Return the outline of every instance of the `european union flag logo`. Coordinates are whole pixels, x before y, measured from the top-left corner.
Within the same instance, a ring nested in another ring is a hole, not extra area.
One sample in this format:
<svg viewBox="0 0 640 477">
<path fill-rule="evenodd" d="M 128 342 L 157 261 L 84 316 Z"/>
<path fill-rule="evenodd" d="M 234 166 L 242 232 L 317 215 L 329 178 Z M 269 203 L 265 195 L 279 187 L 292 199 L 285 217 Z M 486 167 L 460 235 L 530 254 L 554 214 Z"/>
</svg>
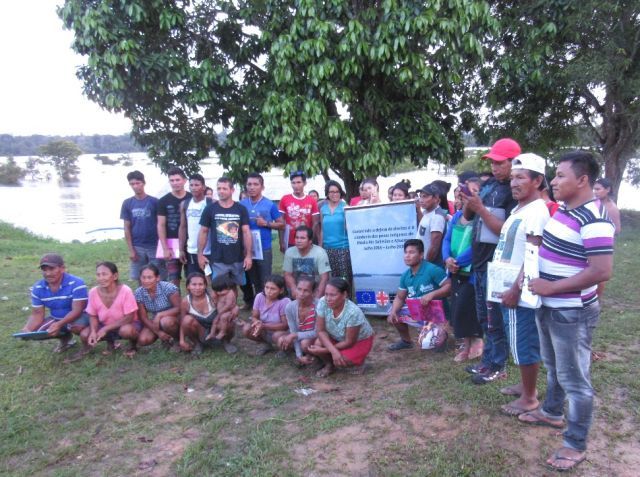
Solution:
<svg viewBox="0 0 640 477">
<path fill-rule="evenodd" d="M 356 301 L 358 305 L 366 307 L 377 307 L 376 300 L 375 291 L 371 290 L 356 290 Z"/>
</svg>

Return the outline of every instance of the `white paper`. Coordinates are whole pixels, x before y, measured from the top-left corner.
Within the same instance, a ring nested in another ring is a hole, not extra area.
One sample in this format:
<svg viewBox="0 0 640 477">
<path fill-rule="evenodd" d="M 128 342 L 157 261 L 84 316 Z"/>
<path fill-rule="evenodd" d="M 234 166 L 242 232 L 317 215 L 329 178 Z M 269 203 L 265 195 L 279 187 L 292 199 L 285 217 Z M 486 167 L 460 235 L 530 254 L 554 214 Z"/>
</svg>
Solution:
<svg viewBox="0 0 640 477">
<path fill-rule="evenodd" d="M 530 292 L 528 287 L 529 281 L 539 277 L 539 264 L 538 259 L 539 247 L 529 242 L 527 242 L 525 246 L 524 269 L 524 279 L 519 305 L 530 308 L 539 308 L 541 304 L 541 300 L 539 296 Z"/>
<path fill-rule="evenodd" d="M 501 303 L 503 293 L 510 288 L 518 277 L 521 267 L 512 265 L 507 263 L 495 262 L 489 262 L 487 270 L 487 301 Z"/>
<path fill-rule="evenodd" d="M 257 260 L 263 260 L 263 252 L 261 239 L 260 230 L 251 230 L 252 238 L 252 259 Z"/>
</svg>

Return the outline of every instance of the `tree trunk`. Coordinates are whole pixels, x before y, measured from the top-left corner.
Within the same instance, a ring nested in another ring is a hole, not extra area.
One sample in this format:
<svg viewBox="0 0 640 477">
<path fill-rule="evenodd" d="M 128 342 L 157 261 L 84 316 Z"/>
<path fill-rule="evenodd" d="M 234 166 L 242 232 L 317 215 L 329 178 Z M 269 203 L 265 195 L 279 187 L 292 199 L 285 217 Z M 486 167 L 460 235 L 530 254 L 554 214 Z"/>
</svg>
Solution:
<svg viewBox="0 0 640 477">
<path fill-rule="evenodd" d="M 633 155 L 638 142 L 637 136 L 640 131 L 638 121 L 627 112 L 621 102 L 617 99 L 615 88 L 608 88 L 605 100 L 602 118 L 602 153 L 604 161 L 604 176 L 612 182 L 612 195 L 617 198 L 620 187 L 628 161 Z"/>
<path fill-rule="evenodd" d="M 360 183 L 355 177 L 352 171 L 341 167 L 334 170 L 338 176 L 342 179 L 344 184 L 346 195 L 346 200 L 348 204 L 352 197 L 355 197 L 359 195 L 359 187 Z"/>
</svg>

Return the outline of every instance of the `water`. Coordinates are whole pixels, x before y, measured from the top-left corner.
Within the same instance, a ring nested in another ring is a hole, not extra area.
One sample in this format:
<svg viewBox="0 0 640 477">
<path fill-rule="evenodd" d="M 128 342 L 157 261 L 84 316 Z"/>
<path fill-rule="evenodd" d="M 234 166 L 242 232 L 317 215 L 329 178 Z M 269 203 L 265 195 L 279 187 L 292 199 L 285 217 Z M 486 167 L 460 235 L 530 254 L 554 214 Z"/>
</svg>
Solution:
<svg viewBox="0 0 640 477">
<path fill-rule="evenodd" d="M 81 155 L 78 162 L 80 168 L 79 181 L 72 185 L 59 185 L 54 172 L 41 165 L 42 172 L 51 172 L 53 179 L 49 181 L 34 181 L 26 179 L 21 187 L 0 187 L 0 219 L 41 236 L 51 237 L 66 242 L 77 240 L 84 242 L 98 240 L 123 238 L 122 223 L 119 217 L 122 200 L 133 195 L 126 180 L 126 174 L 136 168 L 144 173 L 147 185 L 146 190 L 148 194 L 160 197 L 169 191 L 167 179 L 144 153 L 133 153 L 129 155 L 133 162 L 133 166 L 105 165 L 94 159 L 92 155 Z M 439 178 L 455 183 L 454 175 L 447 175 L 434 164 L 425 169 L 379 178 L 380 194 L 384 199 L 388 188 L 402 179 L 410 179 L 413 190 Z M 277 200 L 290 191 L 289 181 L 280 168 L 263 174 L 265 181 L 265 196 Z M 640 191 L 625 182 L 621 186 L 619 204 L 620 208 L 640 209 Z M 209 186 L 215 187 L 215 181 L 225 172 L 214 157 L 201 162 L 202 172 Z M 315 189 L 324 197 L 324 179 L 320 175 L 308 180 L 306 190 Z M 26 163 L 27 157 L 16 157 L 16 162 L 22 166 Z M 120 154 L 110 154 L 110 159 L 117 159 Z"/>
</svg>

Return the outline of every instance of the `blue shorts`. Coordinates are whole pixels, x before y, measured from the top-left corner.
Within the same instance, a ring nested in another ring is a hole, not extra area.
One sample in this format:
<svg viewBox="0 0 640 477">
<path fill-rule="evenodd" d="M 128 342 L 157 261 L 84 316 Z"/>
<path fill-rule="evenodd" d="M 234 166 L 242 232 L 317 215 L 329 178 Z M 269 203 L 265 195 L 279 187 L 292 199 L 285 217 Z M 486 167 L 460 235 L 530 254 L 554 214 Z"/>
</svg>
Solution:
<svg viewBox="0 0 640 477">
<path fill-rule="evenodd" d="M 159 270 L 163 281 L 166 277 L 166 272 L 164 260 L 156 258 L 156 246 L 139 246 L 133 245 L 137 255 L 137 261 L 130 261 L 130 276 L 131 280 L 139 280 L 139 277 L 142 267 L 150 263 L 155 265 Z"/>
<path fill-rule="evenodd" d="M 83 328 L 89 326 L 90 322 L 88 314 L 84 311 L 79 318 L 70 323 L 65 325 L 60 331 L 61 334 L 66 334 L 70 332 L 72 327 L 79 326 Z M 62 320 L 51 316 L 45 318 L 42 325 L 35 331 L 46 331 L 53 323 Z"/>
<path fill-rule="evenodd" d="M 530 365 L 538 363 L 541 361 L 539 336 L 535 318 L 536 310 L 524 307 L 510 308 L 500 305 L 503 315 L 504 329 L 514 361 L 516 365 Z"/>
<path fill-rule="evenodd" d="M 232 279 L 236 285 L 242 286 L 246 284 L 246 280 L 245 273 L 243 266 L 243 262 L 238 262 L 227 264 L 216 262 L 210 262 L 212 273 L 212 279 L 220 275 L 229 274 Z"/>
</svg>

